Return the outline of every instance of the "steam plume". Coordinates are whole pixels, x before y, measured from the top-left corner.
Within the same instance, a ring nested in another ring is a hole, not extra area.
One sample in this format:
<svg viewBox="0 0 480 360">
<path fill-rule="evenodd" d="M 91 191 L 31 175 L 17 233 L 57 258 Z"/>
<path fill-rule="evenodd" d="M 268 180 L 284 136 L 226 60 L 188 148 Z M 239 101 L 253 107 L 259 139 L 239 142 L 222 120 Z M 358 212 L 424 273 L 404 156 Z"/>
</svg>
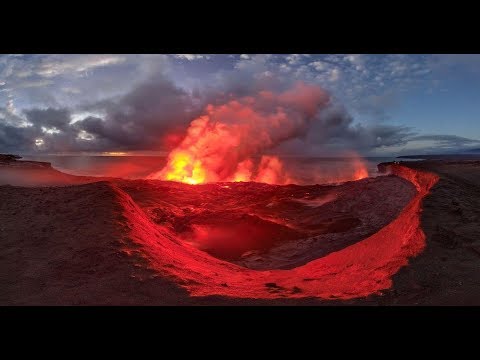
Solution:
<svg viewBox="0 0 480 360">
<path fill-rule="evenodd" d="M 306 132 L 319 110 L 325 107 L 329 101 L 329 95 L 319 87 L 298 83 L 289 90 L 279 93 L 268 91 L 261 91 L 255 96 L 246 96 L 231 100 L 221 105 L 207 105 L 205 114 L 192 121 L 182 142 L 169 154 L 167 164 L 161 171 L 151 174 L 149 178 L 187 182 L 192 184 L 221 181 L 259 181 L 275 183 L 287 183 L 289 178 L 278 158 L 264 155 L 265 151 L 287 140 L 300 136 Z M 256 159 L 261 156 L 260 163 L 256 167 Z"/>
</svg>

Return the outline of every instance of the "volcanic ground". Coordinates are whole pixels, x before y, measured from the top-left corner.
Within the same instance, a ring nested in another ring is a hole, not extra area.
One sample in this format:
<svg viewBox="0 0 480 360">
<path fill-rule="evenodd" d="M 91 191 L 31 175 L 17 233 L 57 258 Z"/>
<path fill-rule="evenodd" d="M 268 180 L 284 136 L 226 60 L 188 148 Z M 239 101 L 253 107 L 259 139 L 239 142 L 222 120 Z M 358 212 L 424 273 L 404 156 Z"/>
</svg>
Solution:
<svg viewBox="0 0 480 360">
<path fill-rule="evenodd" d="M 115 178 L 81 177 L 61 173 L 46 163 L 24 162 L 4 157 L 0 165 L 0 304 L 29 305 L 34 304 L 111 305 L 254 304 L 478 304 L 480 300 L 478 257 L 478 225 L 480 162 L 422 162 L 383 165 L 385 175 L 336 185 L 271 185 L 259 183 L 222 183 L 195 185 L 154 180 L 127 180 Z"/>
<path fill-rule="evenodd" d="M 117 186 L 131 196 L 154 223 L 163 227 L 183 240 L 216 257 L 253 269 L 291 269 L 345 247 L 371 235 L 396 218 L 415 193 L 415 187 L 408 181 L 396 176 L 386 176 L 345 183 L 341 186 L 316 185 L 310 186 L 287 185 L 283 186 L 258 183 L 219 183 L 193 186 L 181 183 L 150 181 L 114 181 Z M 389 201 L 384 201 L 385 193 L 391 193 Z"/>
</svg>

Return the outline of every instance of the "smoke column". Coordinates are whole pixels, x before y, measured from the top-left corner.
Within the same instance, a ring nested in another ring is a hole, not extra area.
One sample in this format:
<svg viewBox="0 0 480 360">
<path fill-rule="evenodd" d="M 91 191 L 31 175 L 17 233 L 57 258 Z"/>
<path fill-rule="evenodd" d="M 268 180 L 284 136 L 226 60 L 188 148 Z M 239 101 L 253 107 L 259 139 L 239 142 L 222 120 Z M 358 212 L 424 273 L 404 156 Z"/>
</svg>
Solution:
<svg viewBox="0 0 480 360">
<path fill-rule="evenodd" d="M 148 178 L 177 181 L 193 184 L 222 181 L 255 181 L 279 184 L 284 184 L 292 181 L 278 157 L 264 155 L 265 151 L 287 140 L 304 134 L 320 110 L 329 104 L 329 96 L 322 88 L 302 83 L 298 83 L 289 90 L 278 93 L 267 91 L 262 91 L 255 95 L 233 99 L 222 105 L 207 105 L 204 115 L 193 120 L 188 127 L 186 136 L 180 144 L 168 155 L 167 164 L 161 171 L 151 174 Z"/>
</svg>

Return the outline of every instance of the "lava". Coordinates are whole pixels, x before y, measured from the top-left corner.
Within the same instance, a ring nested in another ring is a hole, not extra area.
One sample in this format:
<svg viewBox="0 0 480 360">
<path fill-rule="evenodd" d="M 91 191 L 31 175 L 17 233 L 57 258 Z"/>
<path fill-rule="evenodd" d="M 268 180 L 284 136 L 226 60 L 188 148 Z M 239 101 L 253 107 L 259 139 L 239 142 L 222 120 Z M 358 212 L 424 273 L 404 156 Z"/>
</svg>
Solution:
<svg viewBox="0 0 480 360">
<path fill-rule="evenodd" d="M 420 214 L 422 200 L 439 178 L 434 174 L 410 169 L 400 166 L 391 166 L 392 173 L 413 183 L 417 190 L 416 194 L 393 221 L 374 234 L 352 245 L 294 268 L 286 269 L 254 270 L 214 257 L 184 241 L 180 240 L 177 235 L 161 225 L 155 225 L 125 192 L 117 191 L 118 196 L 125 208 L 124 213 L 130 220 L 128 225 L 131 229 L 131 237 L 136 244 L 135 249 L 139 249 L 148 260 L 153 268 L 176 279 L 192 296 L 207 296 L 216 295 L 238 298 L 272 299 L 281 297 L 296 298 L 350 299 L 378 293 L 392 287 L 392 276 L 402 267 L 408 264 L 408 259 L 419 254 L 425 248 L 425 235 L 420 226 Z M 208 240 L 211 228 L 201 226 L 195 228 L 197 235 Z M 223 236 L 222 231 L 232 232 L 227 228 L 221 228 L 210 241 L 217 243 Z M 218 186 L 212 184 L 209 191 Z M 264 234 L 258 234 L 263 238 Z"/>
</svg>

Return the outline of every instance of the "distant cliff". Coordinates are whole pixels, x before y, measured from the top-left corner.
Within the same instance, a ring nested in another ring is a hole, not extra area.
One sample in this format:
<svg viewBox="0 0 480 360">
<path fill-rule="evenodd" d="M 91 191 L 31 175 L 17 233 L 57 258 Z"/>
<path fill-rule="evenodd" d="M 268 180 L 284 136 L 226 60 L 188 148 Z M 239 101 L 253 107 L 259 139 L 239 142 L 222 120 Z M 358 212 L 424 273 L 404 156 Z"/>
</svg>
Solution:
<svg viewBox="0 0 480 360">
<path fill-rule="evenodd" d="M 47 162 L 27 161 L 18 160 L 22 158 L 22 157 L 18 155 L 10 154 L 0 154 L 0 166 L 3 166 L 19 168 L 52 168 L 51 163 Z"/>
</svg>

